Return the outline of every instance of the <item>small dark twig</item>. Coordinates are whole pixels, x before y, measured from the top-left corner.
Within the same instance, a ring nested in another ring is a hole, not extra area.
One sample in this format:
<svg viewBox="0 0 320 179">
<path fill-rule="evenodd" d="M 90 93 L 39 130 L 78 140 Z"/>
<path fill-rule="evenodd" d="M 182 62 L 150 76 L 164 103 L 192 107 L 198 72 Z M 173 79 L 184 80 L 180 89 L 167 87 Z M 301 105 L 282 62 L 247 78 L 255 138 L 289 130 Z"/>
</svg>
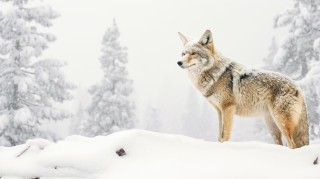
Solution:
<svg viewBox="0 0 320 179">
<path fill-rule="evenodd" d="M 118 150 L 117 149 L 116 154 L 121 157 L 122 156 L 126 155 L 126 153 L 124 149 L 122 148 Z"/>
<path fill-rule="evenodd" d="M 316 165 L 318 164 L 318 157 L 314 160 L 313 164 Z"/>
<path fill-rule="evenodd" d="M 30 146 L 29 146 L 25 148 L 22 152 L 17 155 L 17 157 L 19 157 L 24 154 L 28 149 L 29 151 Z"/>
</svg>

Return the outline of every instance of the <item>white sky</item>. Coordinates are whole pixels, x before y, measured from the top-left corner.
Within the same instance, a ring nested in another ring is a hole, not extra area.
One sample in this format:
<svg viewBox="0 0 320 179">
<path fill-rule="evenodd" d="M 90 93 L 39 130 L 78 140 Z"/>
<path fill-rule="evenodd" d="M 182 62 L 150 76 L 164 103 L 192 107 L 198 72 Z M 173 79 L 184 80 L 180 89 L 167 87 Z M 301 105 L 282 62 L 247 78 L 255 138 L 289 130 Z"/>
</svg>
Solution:
<svg viewBox="0 0 320 179">
<path fill-rule="evenodd" d="M 61 13 L 61 17 L 54 21 L 54 25 L 50 30 L 59 38 L 45 53 L 49 56 L 65 60 L 69 62 L 68 76 L 73 80 L 85 85 L 90 85 L 96 81 L 100 74 L 98 58 L 100 54 L 101 42 L 105 29 L 112 24 L 112 19 L 116 17 L 121 33 L 122 44 L 129 48 L 129 68 L 133 79 L 139 84 L 151 80 L 150 76 L 157 75 L 156 79 L 161 78 L 166 70 L 170 69 L 177 74 L 180 69 L 175 66 L 180 56 L 181 44 L 176 31 L 180 31 L 193 37 L 197 38 L 207 29 L 212 29 L 216 48 L 230 58 L 242 63 L 251 65 L 258 64 L 265 55 L 273 33 L 272 26 L 272 19 L 274 14 L 283 10 L 290 4 L 290 0 L 195 0 L 191 1 L 165 0 L 158 1 L 140 0 L 131 1 L 121 0 L 114 1 L 100 0 L 45 0 L 56 10 Z"/>
</svg>

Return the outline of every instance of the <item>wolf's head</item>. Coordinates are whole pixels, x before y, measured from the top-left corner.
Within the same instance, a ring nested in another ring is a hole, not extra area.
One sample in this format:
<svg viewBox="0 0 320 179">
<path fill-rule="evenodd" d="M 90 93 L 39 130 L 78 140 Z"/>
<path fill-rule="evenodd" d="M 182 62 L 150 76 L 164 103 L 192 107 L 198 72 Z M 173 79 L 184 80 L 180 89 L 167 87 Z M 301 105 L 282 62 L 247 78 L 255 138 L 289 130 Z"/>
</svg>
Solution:
<svg viewBox="0 0 320 179">
<path fill-rule="evenodd" d="M 198 71 L 198 70 L 202 71 L 203 70 L 208 69 L 213 66 L 214 62 L 214 58 L 213 58 L 215 51 L 214 53 L 214 48 L 211 31 L 210 30 L 206 30 L 202 36 L 199 41 L 195 41 L 191 40 L 187 37 L 184 35 L 180 33 L 178 33 L 183 43 L 184 47 L 182 51 L 182 56 L 181 60 L 176 63 L 182 68 L 192 70 L 194 69 Z"/>
</svg>

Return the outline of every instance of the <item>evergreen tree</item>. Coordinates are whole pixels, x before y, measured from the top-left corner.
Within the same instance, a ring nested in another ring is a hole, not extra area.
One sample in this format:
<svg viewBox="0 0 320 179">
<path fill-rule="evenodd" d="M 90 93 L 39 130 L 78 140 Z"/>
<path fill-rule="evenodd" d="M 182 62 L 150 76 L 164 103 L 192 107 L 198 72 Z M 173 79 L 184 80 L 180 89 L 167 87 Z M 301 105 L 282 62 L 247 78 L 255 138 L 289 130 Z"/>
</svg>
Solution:
<svg viewBox="0 0 320 179">
<path fill-rule="evenodd" d="M 41 125 L 47 120 L 61 120 L 69 116 L 69 113 L 54 107 L 55 102 L 59 103 L 72 98 L 69 91 L 74 87 L 71 83 L 65 81 L 64 76 L 60 68 L 64 66 L 64 63 L 53 59 L 39 59 L 43 51 L 48 47 L 48 43 L 55 40 L 55 36 L 51 34 L 43 32 L 39 32 L 37 28 L 50 27 L 53 20 L 59 15 L 48 6 L 39 6 L 31 7 L 28 0 L 0 0 L 0 1 L 12 4 L 12 9 L 5 13 L 0 13 L 0 88 L 0 140 L 3 145 L 16 145 L 24 142 L 29 138 L 40 137 L 49 138 L 49 134 L 45 131 L 41 130 Z"/>
<path fill-rule="evenodd" d="M 310 125 L 310 134 L 311 139 L 319 139 L 320 135 L 320 83 L 320 63 L 318 63 L 312 68 L 306 76 L 306 77 L 299 81 L 299 83 L 301 86 L 304 92 L 305 97 L 307 104 L 308 113 L 308 117 Z"/>
<path fill-rule="evenodd" d="M 300 84 L 304 92 L 307 105 L 309 119 L 310 121 L 310 136 L 313 138 L 318 138 L 319 134 L 320 116 L 319 110 L 320 106 L 319 99 L 320 95 L 318 92 L 320 87 L 317 82 L 320 81 L 319 75 L 317 76 L 313 73 L 307 73 L 318 67 L 319 60 L 320 24 L 320 1 L 312 0 L 294 0 L 294 6 L 283 13 L 276 16 L 275 19 L 275 28 L 286 27 L 288 31 L 280 40 L 280 44 L 275 54 L 268 57 L 265 65 L 267 69 L 283 73 L 289 76 Z M 274 54 L 272 51 L 270 54 Z"/>
<path fill-rule="evenodd" d="M 133 91 L 132 86 L 132 80 L 128 79 L 128 73 L 125 66 L 128 61 L 127 56 L 126 48 L 121 46 L 119 42 L 120 33 L 116 24 L 115 19 L 113 25 L 113 26 L 107 29 L 103 38 L 102 45 L 102 56 L 100 57 L 101 67 L 104 73 L 104 79 L 98 84 L 93 86 L 89 91 L 92 95 L 92 103 L 89 108 L 90 120 L 84 121 L 82 125 L 86 135 L 92 136 L 99 135 L 105 135 L 112 132 L 133 127 L 134 106 L 130 99 L 130 95 Z"/>
<path fill-rule="evenodd" d="M 272 64 L 274 63 L 270 63 L 270 59 L 274 59 L 274 58 L 278 51 L 278 46 L 276 42 L 276 38 L 274 37 L 273 37 L 271 42 L 271 46 L 270 44 L 268 51 L 269 49 L 267 57 L 263 59 L 263 63 L 268 65 L 264 66 L 264 69 L 269 70 L 275 70 L 277 67 Z"/>
<path fill-rule="evenodd" d="M 76 113 L 75 113 L 70 121 L 69 134 L 76 135 L 78 135 L 84 132 L 80 130 L 84 129 L 83 128 L 82 124 L 84 123 L 81 121 L 85 121 L 89 119 L 90 118 L 85 107 L 84 106 L 82 102 L 79 102 L 78 104 L 78 108 Z"/>
<path fill-rule="evenodd" d="M 301 79 L 306 76 L 306 75 L 312 66 L 314 62 L 319 60 L 317 53 L 314 48 L 314 43 L 316 39 L 320 37 L 320 11 L 319 7 L 320 5 L 320 1 L 310 0 L 294 0 L 294 7 L 275 17 L 275 22 L 274 24 L 275 28 L 286 27 L 288 28 L 288 32 L 282 39 L 278 51 L 275 56 L 273 60 L 273 65 L 275 65 L 277 71 L 281 72 L 290 76 L 295 79 Z"/>
</svg>

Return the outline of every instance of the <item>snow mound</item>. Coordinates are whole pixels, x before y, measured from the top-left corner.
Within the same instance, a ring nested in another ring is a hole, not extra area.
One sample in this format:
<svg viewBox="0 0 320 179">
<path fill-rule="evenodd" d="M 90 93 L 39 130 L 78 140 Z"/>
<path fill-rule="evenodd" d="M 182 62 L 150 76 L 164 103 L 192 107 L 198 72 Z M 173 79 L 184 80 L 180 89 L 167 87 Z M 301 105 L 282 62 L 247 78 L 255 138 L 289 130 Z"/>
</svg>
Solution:
<svg viewBox="0 0 320 179">
<path fill-rule="evenodd" d="M 320 166 L 312 164 L 320 152 L 320 144 L 316 144 L 293 150 L 286 147 L 276 145 L 257 142 L 227 142 L 223 143 L 209 142 L 178 135 L 163 134 L 138 130 L 128 130 L 105 136 L 90 138 L 79 136 L 71 136 L 62 141 L 54 143 L 41 139 L 30 140 L 26 144 L 13 147 L 0 147 L 0 179 L 7 179 L 36 178 L 47 179 L 60 178 L 121 179 L 126 179 L 130 178 L 139 179 L 177 179 L 181 178 L 186 179 L 193 179 L 197 178 L 206 179 L 218 178 L 231 179 L 249 179 L 254 178 L 265 179 L 282 178 L 299 179 L 303 178 L 314 179 L 320 179 Z"/>
</svg>

